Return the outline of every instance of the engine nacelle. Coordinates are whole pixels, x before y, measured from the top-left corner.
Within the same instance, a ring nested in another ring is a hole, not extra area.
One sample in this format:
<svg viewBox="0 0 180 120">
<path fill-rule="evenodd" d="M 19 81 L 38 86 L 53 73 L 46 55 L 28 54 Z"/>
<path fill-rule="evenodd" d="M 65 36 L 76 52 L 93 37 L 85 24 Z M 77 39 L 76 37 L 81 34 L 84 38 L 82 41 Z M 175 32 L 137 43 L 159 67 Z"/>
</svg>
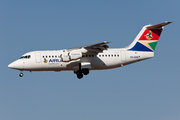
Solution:
<svg viewBox="0 0 180 120">
<path fill-rule="evenodd" d="M 70 61 L 69 53 L 68 52 L 64 52 L 61 54 L 61 58 L 63 62 L 66 62 Z"/>
<path fill-rule="evenodd" d="M 80 59 L 82 56 L 82 52 L 77 51 L 67 52 L 68 51 L 64 52 L 61 54 L 61 60 L 64 62 L 68 62 L 72 60 Z"/>
<path fill-rule="evenodd" d="M 73 51 L 69 53 L 70 59 L 73 60 L 80 59 L 82 56 L 82 52 L 76 52 L 74 51 L 73 53 Z"/>
</svg>

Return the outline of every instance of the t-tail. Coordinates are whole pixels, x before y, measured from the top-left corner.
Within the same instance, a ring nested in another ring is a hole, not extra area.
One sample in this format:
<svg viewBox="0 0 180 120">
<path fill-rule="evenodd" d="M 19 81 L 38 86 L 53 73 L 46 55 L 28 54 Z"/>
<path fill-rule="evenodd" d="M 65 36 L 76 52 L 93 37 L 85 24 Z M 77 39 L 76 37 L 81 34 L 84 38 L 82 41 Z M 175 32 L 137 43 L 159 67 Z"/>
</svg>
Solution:
<svg viewBox="0 0 180 120">
<path fill-rule="evenodd" d="M 159 39 L 162 31 L 164 27 L 165 26 L 171 23 L 172 22 L 164 22 L 159 24 L 153 25 L 148 25 L 144 26 L 137 36 L 134 40 L 127 48 L 129 51 L 135 51 L 150 52 L 154 52 L 155 49 Z"/>
</svg>

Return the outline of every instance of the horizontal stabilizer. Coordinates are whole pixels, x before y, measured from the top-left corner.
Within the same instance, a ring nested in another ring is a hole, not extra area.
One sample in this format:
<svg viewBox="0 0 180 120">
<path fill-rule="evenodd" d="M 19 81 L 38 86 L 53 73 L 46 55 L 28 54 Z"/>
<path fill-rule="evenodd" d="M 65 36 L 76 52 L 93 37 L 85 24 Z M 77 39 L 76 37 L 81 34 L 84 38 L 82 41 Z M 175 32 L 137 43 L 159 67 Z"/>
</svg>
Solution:
<svg viewBox="0 0 180 120">
<path fill-rule="evenodd" d="M 164 22 L 162 23 L 150 26 L 147 27 L 147 29 L 156 29 L 161 28 L 173 22 Z"/>
</svg>

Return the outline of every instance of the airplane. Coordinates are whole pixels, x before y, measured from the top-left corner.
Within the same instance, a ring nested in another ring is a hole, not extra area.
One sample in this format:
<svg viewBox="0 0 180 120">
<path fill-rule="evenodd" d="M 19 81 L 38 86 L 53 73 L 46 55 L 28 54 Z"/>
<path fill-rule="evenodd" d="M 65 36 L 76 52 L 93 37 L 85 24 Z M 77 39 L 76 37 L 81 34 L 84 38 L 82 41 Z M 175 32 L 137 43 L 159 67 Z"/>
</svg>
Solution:
<svg viewBox="0 0 180 120">
<path fill-rule="evenodd" d="M 19 76 L 22 77 L 23 75 L 22 71 L 72 71 L 76 74 L 78 79 L 84 78 L 83 77 L 83 75 L 88 75 L 90 70 L 99 70 L 110 69 L 120 67 L 127 65 L 144 60 L 154 57 L 154 52 L 160 36 L 162 31 L 164 27 L 165 26 L 173 22 L 165 22 L 153 25 L 147 25 L 143 27 L 132 43 L 128 46 L 124 48 L 117 48 L 109 49 L 108 42 L 106 41 L 99 43 L 91 45 L 76 48 L 70 49 L 46 51 L 35 51 L 29 52 L 23 55 L 17 60 L 9 64 L 8 67 L 13 69 L 20 70 L 20 72 Z"/>
</svg>

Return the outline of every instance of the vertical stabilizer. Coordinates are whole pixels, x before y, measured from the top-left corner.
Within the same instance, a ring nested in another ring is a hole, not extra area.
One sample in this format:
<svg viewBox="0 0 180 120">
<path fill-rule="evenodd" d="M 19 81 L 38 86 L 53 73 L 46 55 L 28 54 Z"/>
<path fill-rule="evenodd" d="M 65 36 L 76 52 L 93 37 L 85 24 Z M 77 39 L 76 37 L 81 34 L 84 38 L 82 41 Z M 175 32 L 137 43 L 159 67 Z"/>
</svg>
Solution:
<svg viewBox="0 0 180 120">
<path fill-rule="evenodd" d="M 154 52 L 155 49 L 159 39 L 164 26 L 169 24 L 172 22 L 166 22 L 162 23 L 154 25 L 148 25 L 144 26 L 135 39 L 128 47 L 128 50 L 133 51 L 141 51 Z"/>
</svg>

